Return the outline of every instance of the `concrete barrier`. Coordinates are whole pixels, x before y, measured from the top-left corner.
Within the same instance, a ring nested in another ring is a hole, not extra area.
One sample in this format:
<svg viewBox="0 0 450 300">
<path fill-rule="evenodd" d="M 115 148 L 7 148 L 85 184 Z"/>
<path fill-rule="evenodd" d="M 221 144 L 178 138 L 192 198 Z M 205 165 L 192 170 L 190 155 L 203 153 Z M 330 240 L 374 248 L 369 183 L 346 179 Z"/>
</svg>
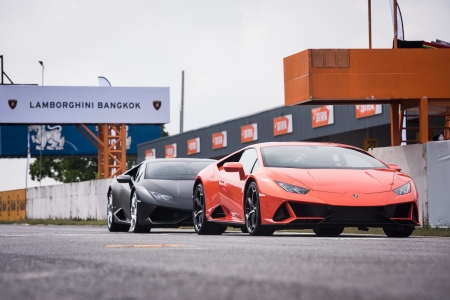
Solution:
<svg viewBox="0 0 450 300">
<path fill-rule="evenodd" d="M 398 164 L 402 169 L 402 171 L 412 177 L 418 189 L 419 195 L 419 211 L 421 224 L 425 226 L 435 226 L 450 227 L 450 141 L 439 141 L 422 144 L 392 147 L 376 148 L 368 151 L 386 163 Z"/>
<path fill-rule="evenodd" d="M 26 217 L 29 219 L 80 219 L 84 220 L 91 219 L 95 220 L 106 219 L 107 191 L 112 179 L 103 179 L 84 182 L 70 183 L 60 185 L 37 187 L 27 189 Z"/>
</svg>

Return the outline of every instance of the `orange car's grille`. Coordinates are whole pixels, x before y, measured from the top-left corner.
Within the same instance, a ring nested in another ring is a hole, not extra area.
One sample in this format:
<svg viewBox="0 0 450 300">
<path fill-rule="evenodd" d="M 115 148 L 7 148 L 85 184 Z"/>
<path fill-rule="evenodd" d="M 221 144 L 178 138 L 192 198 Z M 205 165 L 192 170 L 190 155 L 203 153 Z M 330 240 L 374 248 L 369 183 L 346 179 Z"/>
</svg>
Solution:
<svg viewBox="0 0 450 300">
<path fill-rule="evenodd" d="M 416 205 L 413 202 L 407 203 L 383 206 L 371 206 L 367 207 L 361 206 L 337 206 L 318 204 L 312 204 L 290 201 L 281 205 L 274 214 L 273 220 L 279 222 L 291 218 L 296 218 L 289 223 L 322 223 L 377 224 L 396 223 L 405 225 L 409 224 L 413 225 L 418 223 L 418 213 Z"/>
</svg>

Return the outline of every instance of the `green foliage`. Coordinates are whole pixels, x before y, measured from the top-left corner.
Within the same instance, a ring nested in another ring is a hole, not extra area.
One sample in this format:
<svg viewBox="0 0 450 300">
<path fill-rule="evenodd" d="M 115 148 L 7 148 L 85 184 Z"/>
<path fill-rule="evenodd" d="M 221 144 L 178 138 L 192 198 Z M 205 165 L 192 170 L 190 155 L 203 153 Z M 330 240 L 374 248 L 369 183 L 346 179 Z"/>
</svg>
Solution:
<svg viewBox="0 0 450 300">
<path fill-rule="evenodd" d="M 42 159 L 42 179 L 47 178 L 51 178 L 57 181 L 65 183 L 85 181 L 98 179 L 98 166 L 97 157 L 75 157 L 53 158 L 46 157 Z M 32 180 L 40 181 L 40 161 L 38 157 L 30 166 L 30 173 Z M 137 155 L 127 156 L 127 170 L 137 165 Z"/>
<path fill-rule="evenodd" d="M 42 158 L 42 179 L 47 178 L 52 178 L 57 181 L 65 183 L 85 181 L 96 179 L 98 170 L 96 157 L 75 157 L 53 158 L 44 157 L 46 158 Z M 38 157 L 30 166 L 30 173 L 32 180 L 40 181 L 40 161 Z"/>
<path fill-rule="evenodd" d="M 169 136 L 169 134 L 167 130 L 166 132 L 165 125 L 162 125 L 161 128 L 161 136 L 164 137 Z"/>
</svg>

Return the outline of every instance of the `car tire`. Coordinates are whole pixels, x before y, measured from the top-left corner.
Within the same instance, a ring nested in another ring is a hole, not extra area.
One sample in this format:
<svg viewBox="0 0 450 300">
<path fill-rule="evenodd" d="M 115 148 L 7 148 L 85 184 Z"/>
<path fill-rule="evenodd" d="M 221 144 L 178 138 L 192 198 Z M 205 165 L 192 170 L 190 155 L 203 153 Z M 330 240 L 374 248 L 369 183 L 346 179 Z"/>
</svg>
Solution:
<svg viewBox="0 0 450 300">
<path fill-rule="evenodd" d="M 129 225 L 121 224 L 116 223 L 114 219 L 113 208 L 113 197 L 111 189 L 108 193 L 107 206 L 107 222 L 108 230 L 111 232 L 128 232 L 130 227 Z"/>
<path fill-rule="evenodd" d="M 130 228 L 131 232 L 136 233 L 149 233 L 151 229 L 151 227 L 147 225 L 140 225 L 139 222 L 139 212 L 137 203 L 137 196 L 135 191 L 133 191 L 132 194 L 130 203 L 130 207 L 131 221 Z"/>
<path fill-rule="evenodd" d="M 193 220 L 195 232 L 199 235 L 220 235 L 226 231 L 227 226 L 212 223 L 207 220 L 206 217 L 205 199 L 203 185 L 201 184 L 196 185 L 194 190 L 193 209 Z"/>
<path fill-rule="evenodd" d="M 386 235 L 386 236 L 391 237 L 404 238 L 408 237 L 412 234 L 415 229 L 416 228 L 406 227 L 404 228 L 399 230 L 386 228 L 383 228 L 383 230 Z"/>
<path fill-rule="evenodd" d="M 255 182 L 251 182 L 248 187 L 245 193 L 244 205 L 245 221 L 245 227 L 247 232 L 252 236 L 272 236 L 275 230 L 269 226 L 265 226 L 261 224 L 260 203 L 259 193 Z"/>
<path fill-rule="evenodd" d="M 344 231 L 344 227 L 323 227 L 321 228 L 314 228 L 313 230 L 316 235 L 322 237 L 331 237 L 338 236 Z"/>
<path fill-rule="evenodd" d="M 241 226 L 243 227 L 240 227 L 241 232 L 244 233 L 248 233 L 247 227 L 245 226 Z"/>
</svg>

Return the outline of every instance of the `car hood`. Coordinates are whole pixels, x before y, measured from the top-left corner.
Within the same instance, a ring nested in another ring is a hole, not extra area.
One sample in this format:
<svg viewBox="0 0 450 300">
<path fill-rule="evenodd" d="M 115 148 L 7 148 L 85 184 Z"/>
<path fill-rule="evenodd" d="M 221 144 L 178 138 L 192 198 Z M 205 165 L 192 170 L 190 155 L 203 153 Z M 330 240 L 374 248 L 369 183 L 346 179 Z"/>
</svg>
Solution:
<svg viewBox="0 0 450 300">
<path fill-rule="evenodd" d="M 396 171 L 389 169 L 369 169 L 365 170 L 349 169 L 298 169 L 278 168 L 277 172 L 288 176 L 309 188 L 318 191 L 342 193 L 350 192 L 375 193 L 390 191 L 394 182 Z"/>
<path fill-rule="evenodd" d="M 148 190 L 149 190 L 165 194 L 173 197 L 191 199 L 192 197 L 192 189 L 193 191 L 194 180 L 169 180 L 149 179 L 144 182 L 143 186 Z"/>
</svg>

